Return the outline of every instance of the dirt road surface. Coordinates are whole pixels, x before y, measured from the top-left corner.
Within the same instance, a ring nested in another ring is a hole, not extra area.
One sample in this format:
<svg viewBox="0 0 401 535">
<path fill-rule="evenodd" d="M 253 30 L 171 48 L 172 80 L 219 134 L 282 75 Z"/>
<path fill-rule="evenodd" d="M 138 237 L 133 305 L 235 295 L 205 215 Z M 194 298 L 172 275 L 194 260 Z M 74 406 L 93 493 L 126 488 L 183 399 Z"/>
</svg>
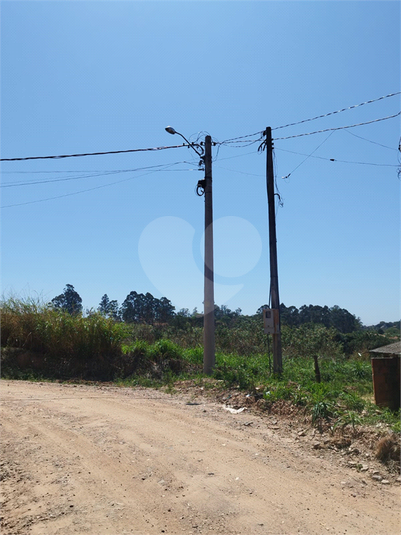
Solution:
<svg viewBox="0 0 401 535">
<path fill-rule="evenodd" d="M 183 395 L 171 395 L 150 389 L 3 381 L 1 385 L 2 487 L 2 535 L 68 535 L 77 533 L 94 535 L 197 534 L 282 534 L 310 535 L 333 534 L 356 535 L 394 535 L 400 533 L 400 485 L 396 484 L 383 485 L 362 473 L 345 466 L 339 466 L 301 446 L 288 434 L 284 436 L 270 420 L 247 411 L 233 415 L 217 402 Z"/>
</svg>

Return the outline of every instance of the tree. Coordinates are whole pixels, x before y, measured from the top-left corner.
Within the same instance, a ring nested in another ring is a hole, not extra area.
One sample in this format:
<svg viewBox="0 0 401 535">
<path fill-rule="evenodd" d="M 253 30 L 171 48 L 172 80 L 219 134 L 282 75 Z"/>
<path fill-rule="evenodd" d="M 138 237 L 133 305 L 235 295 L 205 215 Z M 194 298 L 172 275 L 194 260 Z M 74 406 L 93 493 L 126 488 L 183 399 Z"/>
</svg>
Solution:
<svg viewBox="0 0 401 535">
<path fill-rule="evenodd" d="M 147 292 L 145 295 L 141 294 L 138 297 L 140 298 L 141 308 L 140 318 L 141 322 L 148 324 L 153 324 L 155 319 L 157 305 L 157 301 L 151 293 Z"/>
<path fill-rule="evenodd" d="M 72 315 L 77 315 L 82 313 L 82 299 L 75 290 L 73 285 L 67 284 L 65 288 L 63 293 L 56 297 L 52 299 L 51 303 L 54 308 L 68 313 Z"/>
<path fill-rule="evenodd" d="M 285 325 L 291 326 L 295 326 L 299 325 L 300 320 L 299 319 L 299 313 L 298 309 L 294 306 L 286 307 L 283 302 L 280 305 L 280 319 L 282 324 Z"/>
<path fill-rule="evenodd" d="M 182 308 L 175 313 L 174 316 L 170 322 L 173 326 L 179 329 L 183 329 L 191 325 L 192 321 L 191 311 L 187 308 Z"/>
<path fill-rule="evenodd" d="M 354 315 L 350 313 L 345 309 L 342 309 L 336 305 L 330 308 L 331 324 L 335 328 L 342 333 L 350 333 L 359 330 L 361 327 L 361 321 Z"/>
<path fill-rule="evenodd" d="M 226 305 L 220 305 L 222 306 L 215 305 L 214 310 L 214 316 L 216 323 L 221 324 L 229 325 L 233 325 L 236 319 L 240 316 L 242 311 L 238 307 L 234 312 Z"/>
<path fill-rule="evenodd" d="M 186 317 L 184 318 L 189 318 L 191 317 L 191 313 L 188 308 L 181 308 L 176 314 L 177 316 Z"/>
<path fill-rule="evenodd" d="M 175 309 L 170 300 L 163 296 L 160 300 L 156 300 L 155 313 L 155 321 L 162 323 L 166 323 L 170 321 L 175 315 Z"/>
<path fill-rule="evenodd" d="M 109 313 L 110 302 L 109 298 L 107 294 L 104 294 L 102 298 L 101 299 L 98 309 L 99 312 L 107 316 Z"/>
<path fill-rule="evenodd" d="M 257 316 L 262 315 L 264 310 L 268 308 L 269 308 L 267 304 L 265 304 L 261 306 L 257 309 L 256 314 Z"/>
<path fill-rule="evenodd" d="M 137 323 L 154 324 L 155 322 L 162 323 L 166 323 L 175 316 L 175 308 L 167 298 L 163 297 L 160 299 L 155 298 L 151 293 L 142 294 L 132 291 L 126 298 L 122 304 L 121 309 L 121 316 L 124 321 L 128 323 Z"/>
<path fill-rule="evenodd" d="M 118 301 L 116 300 L 111 300 L 109 304 L 109 317 L 113 318 L 116 321 L 121 321 L 121 316 L 119 308 Z"/>
<path fill-rule="evenodd" d="M 99 312 L 109 318 L 112 318 L 117 321 L 120 320 L 120 313 L 118 304 L 117 300 L 110 300 L 107 294 L 104 294 L 100 302 L 98 309 Z"/>
<path fill-rule="evenodd" d="M 138 322 L 137 301 L 138 294 L 134 291 L 131 291 L 126 298 L 122 304 L 121 309 L 121 315 L 124 322 L 129 323 Z"/>
</svg>

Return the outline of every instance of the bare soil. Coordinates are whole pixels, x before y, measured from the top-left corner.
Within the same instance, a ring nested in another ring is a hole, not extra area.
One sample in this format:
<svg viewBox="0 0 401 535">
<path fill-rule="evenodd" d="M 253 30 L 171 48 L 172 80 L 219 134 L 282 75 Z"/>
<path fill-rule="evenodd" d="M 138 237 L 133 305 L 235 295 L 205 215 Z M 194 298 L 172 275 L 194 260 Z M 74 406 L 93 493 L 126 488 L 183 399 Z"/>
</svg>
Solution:
<svg viewBox="0 0 401 535">
<path fill-rule="evenodd" d="M 399 474 L 390 472 L 374 458 L 372 438 L 331 436 L 317 432 L 298 414 L 284 404 L 277 414 L 258 411 L 257 401 L 235 393 L 213 394 L 207 389 L 189 384 L 173 395 L 158 390 L 109 386 L 19 382 L 2 380 L 1 385 L 2 415 L 1 421 L 2 535 L 136 534 L 274 534 L 319 535 L 323 534 L 366 535 L 394 535 L 400 533 L 400 489 Z M 240 404 L 246 410 L 233 414 L 227 408 L 239 408 Z"/>
</svg>

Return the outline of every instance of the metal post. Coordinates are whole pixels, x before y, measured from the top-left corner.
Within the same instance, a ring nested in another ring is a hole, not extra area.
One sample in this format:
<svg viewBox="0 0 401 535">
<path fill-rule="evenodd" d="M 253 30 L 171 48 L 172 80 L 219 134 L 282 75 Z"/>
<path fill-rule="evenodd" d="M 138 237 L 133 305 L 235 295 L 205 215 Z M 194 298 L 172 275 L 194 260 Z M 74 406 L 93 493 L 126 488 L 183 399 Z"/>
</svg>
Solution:
<svg viewBox="0 0 401 535">
<path fill-rule="evenodd" d="M 205 153 L 204 157 L 205 171 L 205 239 L 204 244 L 205 248 L 204 261 L 204 369 L 204 373 L 209 375 L 212 373 L 215 362 L 215 336 L 214 313 L 214 274 L 213 251 L 213 217 L 212 194 L 212 143 L 211 136 L 205 136 Z"/>
<path fill-rule="evenodd" d="M 270 269 L 270 287 L 271 305 L 272 309 L 280 310 L 277 257 L 277 247 L 276 228 L 275 207 L 274 179 L 273 164 L 273 147 L 271 133 L 271 128 L 267 127 L 265 131 L 266 139 L 266 150 L 267 154 L 266 173 L 267 186 L 268 206 L 269 232 Z M 282 374 L 282 352 L 281 341 L 280 322 L 279 320 L 277 332 L 272 334 L 273 350 L 273 371 L 278 374 Z"/>
</svg>

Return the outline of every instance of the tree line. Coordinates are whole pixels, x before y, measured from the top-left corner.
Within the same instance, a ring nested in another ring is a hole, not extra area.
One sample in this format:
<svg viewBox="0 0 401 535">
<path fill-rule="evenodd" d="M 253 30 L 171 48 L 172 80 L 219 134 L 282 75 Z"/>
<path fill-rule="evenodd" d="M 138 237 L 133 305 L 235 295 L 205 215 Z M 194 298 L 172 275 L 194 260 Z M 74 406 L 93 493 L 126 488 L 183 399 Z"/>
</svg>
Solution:
<svg viewBox="0 0 401 535">
<path fill-rule="evenodd" d="M 142 323 L 146 324 L 163 323 L 168 323 L 175 315 L 175 308 L 170 301 L 165 296 L 160 299 L 156 298 L 149 292 L 145 294 L 131 291 L 120 307 L 117 300 L 110 300 L 107 294 L 103 295 L 97 308 L 97 312 L 116 321 L 123 321 L 127 323 Z M 50 304 L 54 309 L 63 311 L 73 315 L 78 315 L 83 313 L 82 299 L 75 289 L 73 285 L 67 284 L 62 294 L 59 295 L 52 299 Z M 96 312 L 92 310 L 87 310 L 88 316 Z"/>
<path fill-rule="evenodd" d="M 191 312 L 186 308 L 176 311 L 170 300 L 165 297 L 158 299 L 148 292 L 144 294 L 131 291 L 120 306 L 116 300 L 110 300 L 107 294 L 103 295 L 96 311 L 109 318 L 127 323 L 139 323 L 152 325 L 157 324 L 173 324 L 178 327 L 190 324 L 198 325 L 202 320 L 202 314 L 199 314 L 196 308 Z M 280 308 L 281 324 L 295 327 L 310 323 L 323 325 L 328 328 L 332 327 L 344 334 L 353 332 L 362 328 L 362 324 L 359 318 L 337 305 L 332 307 L 313 305 L 305 305 L 299 308 L 292 306 L 288 307 L 281 303 Z M 65 311 L 73 315 L 83 313 L 82 299 L 71 284 L 67 284 L 63 293 L 52 299 L 51 304 L 53 308 Z M 215 316 L 216 322 L 225 324 L 229 326 L 237 322 L 242 315 L 241 309 L 232 311 L 225 305 L 219 306 L 215 304 Z M 261 316 L 263 308 L 268 305 L 262 305 L 253 317 Z M 95 311 L 87 311 L 88 316 Z"/>
<path fill-rule="evenodd" d="M 282 323 L 289 326 L 297 326 L 308 323 L 321 324 L 328 328 L 333 327 L 340 332 L 345 334 L 353 332 L 362 328 L 362 324 L 361 320 L 347 310 L 336 305 L 332 307 L 315 305 L 304 305 L 298 309 L 294 306 L 286 307 L 283 303 L 280 306 L 280 315 Z"/>
</svg>

